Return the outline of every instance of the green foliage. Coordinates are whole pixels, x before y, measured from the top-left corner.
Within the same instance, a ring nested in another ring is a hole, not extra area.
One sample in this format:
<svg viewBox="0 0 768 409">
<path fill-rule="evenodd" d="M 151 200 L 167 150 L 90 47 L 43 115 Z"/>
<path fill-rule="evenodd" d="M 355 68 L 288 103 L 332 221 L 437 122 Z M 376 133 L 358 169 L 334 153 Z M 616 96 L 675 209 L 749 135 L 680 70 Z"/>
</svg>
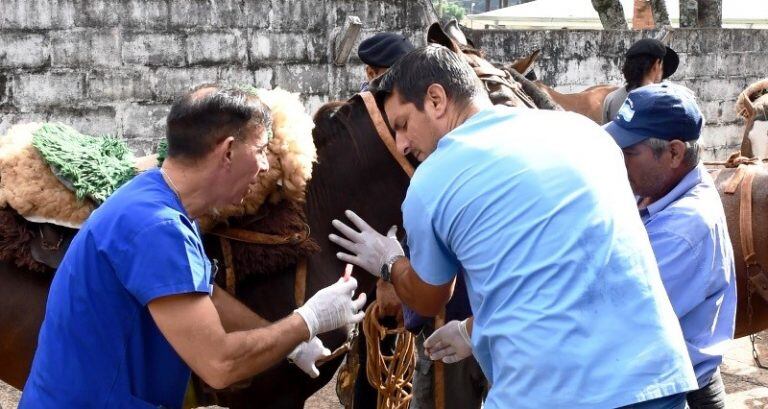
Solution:
<svg viewBox="0 0 768 409">
<path fill-rule="evenodd" d="M 60 180 L 76 194 L 77 198 L 81 200 L 87 197 L 99 205 L 120 186 L 135 176 L 136 172 L 133 162 L 133 156 L 124 142 L 116 138 L 107 136 L 97 137 L 82 134 L 71 127 L 61 124 L 46 123 L 34 132 L 32 144 Z"/>
<path fill-rule="evenodd" d="M 460 21 L 464 18 L 465 14 L 465 9 L 461 4 L 448 0 L 432 0 L 433 4 L 438 15 L 443 20 L 447 21 L 453 19 Z"/>
</svg>

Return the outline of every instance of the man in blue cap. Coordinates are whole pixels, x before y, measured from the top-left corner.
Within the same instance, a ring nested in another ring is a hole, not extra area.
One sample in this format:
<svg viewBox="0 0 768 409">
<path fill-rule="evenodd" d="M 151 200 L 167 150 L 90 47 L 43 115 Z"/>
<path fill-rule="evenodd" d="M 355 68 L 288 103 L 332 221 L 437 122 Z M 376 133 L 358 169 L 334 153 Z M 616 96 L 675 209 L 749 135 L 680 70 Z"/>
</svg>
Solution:
<svg viewBox="0 0 768 409">
<path fill-rule="evenodd" d="M 358 48 L 358 56 L 362 62 L 366 64 L 365 70 L 366 76 L 366 80 L 361 87 L 361 91 L 367 90 L 369 82 L 383 74 L 386 70 L 396 62 L 403 56 L 414 49 L 414 47 L 407 38 L 399 34 L 393 33 L 386 32 L 379 33 L 361 42 Z"/>
<path fill-rule="evenodd" d="M 642 198 L 640 214 L 649 237 L 667 293 L 680 323 L 700 389 L 689 393 L 687 398 L 690 408 L 725 408 L 725 392 L 718 367 L 728 344 L 734 333 L 736 302 L 735 271 L 733 253 L 721 201 L 712 179 L 699 161 L 698 139 L 703 125 L 702 115 L 691 92 L 683 87 L 666 83 L 645 86 L 630 92 L 615 119 L 604 127 L 623 151 L 630 184 L 635 195 Z"/>
</svg>

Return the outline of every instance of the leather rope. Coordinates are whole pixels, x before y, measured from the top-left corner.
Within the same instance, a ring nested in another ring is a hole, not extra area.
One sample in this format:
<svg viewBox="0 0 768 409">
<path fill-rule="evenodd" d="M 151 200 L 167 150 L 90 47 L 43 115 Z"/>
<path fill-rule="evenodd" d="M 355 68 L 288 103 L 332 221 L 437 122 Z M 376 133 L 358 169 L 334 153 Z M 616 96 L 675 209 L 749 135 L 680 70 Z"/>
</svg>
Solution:
<svg viewBox="0 0 768 409">
<path fill-rule="evenodd" d="M 358 94 L 362 99 L 375 128 L 380 138 L 387 148 L 390 153 L 409 177 L 410 178 L 413 176 L 415 169 L 402 153 L 398 151 L 395 144 L 395 140 L 378 107 L 372 92 L 366 91 Z"/>
<path fill-rule="evenodd" d="M 363 325 L 367 348 L 367 360 L 366 373 L 368 381 L 378 392 L 377 399 L 377 409 L 407 409 L 410 405 L 413 389 L 412 381 L 415 367 L 415 347 L 414 336 L 404 328 L 403 320 L 398 320 L 398 326 L 392 330 L 380 325 L 378 318 L 378 302 L 373 302 L 366 310 Z M 396 335 L 395 350 L 392 355 L 383 355 L 380 348 L 380 342 L 387 336 Z"/>
<path fill-rule="evenodd" d="M 304 304 L 306 292 L 307 268 L 307 258 L 302 258 L 297 265 L 295 275 L 294 292 L 294 296 L 295 304 L 296 308 L 300 307 Z"/>
<path fill-rule="evenodd" d="M 206 233 L 236 241 L 252 244 L 279 245 L 290 244 L 294 245 L 305 242 L 310 236 L 310 227 L 305 223 L 302 231 L 285 235 L 273 235 L 239 228 L 220 226 L 214 228 Z"/>
<path fill-rule="evenodd" d="M 225 282 L 226 291 L 234 297 L 236 294 L 236 278 L 233 259 L 230 240 L 227 237 L 219 237 L 224 263 L 226 284 Z"/>
</svg>

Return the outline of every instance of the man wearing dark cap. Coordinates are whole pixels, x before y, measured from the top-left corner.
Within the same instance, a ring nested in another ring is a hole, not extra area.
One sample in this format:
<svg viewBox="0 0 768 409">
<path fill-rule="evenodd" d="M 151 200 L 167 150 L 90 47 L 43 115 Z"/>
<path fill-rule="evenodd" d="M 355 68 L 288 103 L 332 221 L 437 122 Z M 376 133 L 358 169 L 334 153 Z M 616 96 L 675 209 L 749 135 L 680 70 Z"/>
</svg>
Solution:
<svg viewBox="0 0 768 409">
<path fill-rule="evenodd" d="M 368 83 L 381 75 L 391 66 L 404 55 L 413 50 L 414 48 L 407 38 L 399 34 L 393 33 L 386 32 L 379 33 L 361 42 L 358 48 L 358 56 L 362 62 L 366 64 L 366 82 L 362 83 L 361 91 L 367 90 Z"/>
<path fill-rule="evenodd" d="M 734 333 L 736 304 L 735 271 L 733 253 L 721 201 L 712 179 L 699 161 L 698 141 L 703 123 L 702 115 L 690 91 L 674 84 L 665 83 L 645 86 L 630 92 L 615 118 L 604 127 L 623 151 L 630 184 L 635 195 L 643 198 L 640 213 L 654 252 L 664 286 L 681 326 L 700 389 L 687 393 L 689 408 L 725 408 L 725 392 L 718 368 L 726 348 Z"/>
<path fill-rule="evenodd" d="M 603 124 L 612 121 L 630 91 L 643 86 L 660 82 L 674 74 L 679 64 L 679 58 L 676 52 L 658 40 L 648 38 L 639 40 L 630 47 L 626 54 L 625 62 L 622 71 L 626 81 L 625 86 L 618 89 L 606 96 L 603 105 Z"/>
</svg>

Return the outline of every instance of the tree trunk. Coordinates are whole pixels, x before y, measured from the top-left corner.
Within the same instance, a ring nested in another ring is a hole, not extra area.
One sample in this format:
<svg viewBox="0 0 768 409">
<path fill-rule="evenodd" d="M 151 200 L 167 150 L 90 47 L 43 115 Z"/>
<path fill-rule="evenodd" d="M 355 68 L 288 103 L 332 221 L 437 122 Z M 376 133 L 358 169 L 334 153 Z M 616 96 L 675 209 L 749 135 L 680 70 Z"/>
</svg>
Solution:
<svg viewBox="0 0 768 409">
<path fill-rule="evenodd" d="M 632 27 L 634 30 L 651 29 L 655 27 L 651 3 L 647 0 L 634 0 L 634 9 Z"/>
<path fill-rule="evenodd" d="M 651 0 L 651 5 L 654 19 L 656 27 L 659 28 L 671 25 L 667 9 L 665 0 Z"/>
<path fill-rule="evenodd" d="M 622 6 L 619 0 L 592 0 L 593 7 L 598 13 L 604 29 L 608 30 L 610 29 L 623 30 L 627 30 L 627 24 Z"/>
<path fill-rule="evenodd" d="M 720 28 L 722 25 L 722 0 L 698 0 L 698 27 L 715 28 Z"/>
<path fill-rule="evenodd" d="M 688 28 L 696 27 L 698 24 L 698 4 L 697 0 L 680 0 L 679 4 L 680 10 L 680 27 L 683 28 L 689 27 Z"/>
<path fill-rule="evenodd" d="M 490 11 L 491 7 L 491 0 L 485 0 L 485 10 L 486 12 Z"/>
</svg>

